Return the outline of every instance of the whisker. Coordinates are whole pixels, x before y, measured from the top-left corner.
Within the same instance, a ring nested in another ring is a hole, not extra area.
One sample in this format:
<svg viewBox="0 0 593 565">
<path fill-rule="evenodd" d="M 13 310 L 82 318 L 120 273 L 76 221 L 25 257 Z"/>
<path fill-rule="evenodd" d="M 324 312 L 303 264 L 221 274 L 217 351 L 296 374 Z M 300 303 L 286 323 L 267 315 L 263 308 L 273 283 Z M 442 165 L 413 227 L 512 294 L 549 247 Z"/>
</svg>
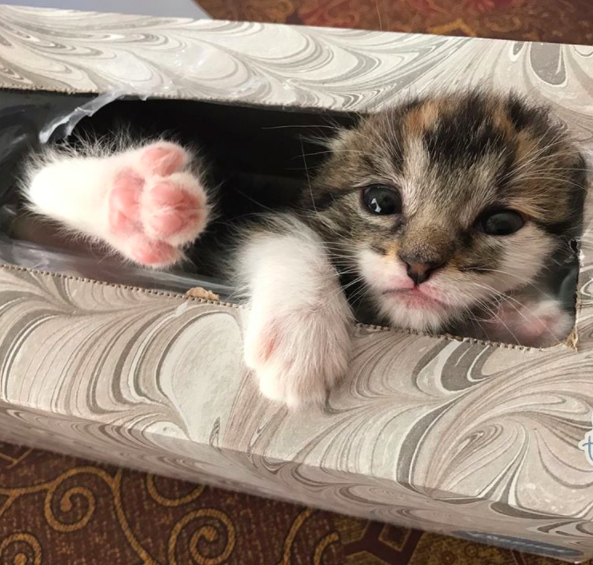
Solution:
<svg viewBox="0 0 593 565">
<path fill-rule="evenodd" d="M 542 323 L 547 333 L 556 340 L 557 338 L 547 326 L 540 316 L 539 316 L 530 308 L 526 304 L 521 302 L 513 297 L 496 290 L 488 285 L 478 285 L 493 293 L 499 298 L 508 302 L 508 303 L 527 323 L 531 322 L 523 312 L 525 310 Z M 503 321 L 498 317 L 499 321 Z M 512 336 L 516 339 L 516 336 Z"/>
<path fill-rule="evenodd" d="M 301 138 L 300 142 L 303 161 L 304 166 L 308 185 L 312 206 L 316 213 L 318 213 L 315 202 L 311 181 L 304 151 L 303 142 Z"/>
</svg>

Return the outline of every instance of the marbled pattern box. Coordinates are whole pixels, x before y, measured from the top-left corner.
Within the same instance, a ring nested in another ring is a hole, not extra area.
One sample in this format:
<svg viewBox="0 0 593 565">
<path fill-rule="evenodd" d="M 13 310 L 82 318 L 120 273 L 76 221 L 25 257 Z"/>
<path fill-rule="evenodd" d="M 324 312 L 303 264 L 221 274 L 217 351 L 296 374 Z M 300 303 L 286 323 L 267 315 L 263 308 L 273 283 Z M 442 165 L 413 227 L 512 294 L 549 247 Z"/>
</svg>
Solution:
<svg viewBox="0 0 593 565">
<path fill-rule="evenodd" d="M 562 345 L 546 350 L 533 350 L 360 326 L 355 329 L 354 355 L 349 376 L 330 397 L 328 410 L 293 413 L 261 398 L 241 359 L 242 308 L 4 265 L 0 270 L 0 435 L 3 439 L 295 501 L 332 510 L 490 542 L 579 562 L 593 555 L 593 465 L 587 446 L 593 410 L 593 238 L 590 225 L 593 203 L 588 203 L 583 241 L 575 347 Z M 551 104 L 573 130 L 589 154 L 593 146 L 593 47 L 539 44 L 460 38 L 97 14 L 0 7 L 0 85 L 5 88 L 90 93 L 137 93 L 226 102 L 358 111 L 382 108 L 405 93 L 477 85 L 514 89 Z"/>
</svg>

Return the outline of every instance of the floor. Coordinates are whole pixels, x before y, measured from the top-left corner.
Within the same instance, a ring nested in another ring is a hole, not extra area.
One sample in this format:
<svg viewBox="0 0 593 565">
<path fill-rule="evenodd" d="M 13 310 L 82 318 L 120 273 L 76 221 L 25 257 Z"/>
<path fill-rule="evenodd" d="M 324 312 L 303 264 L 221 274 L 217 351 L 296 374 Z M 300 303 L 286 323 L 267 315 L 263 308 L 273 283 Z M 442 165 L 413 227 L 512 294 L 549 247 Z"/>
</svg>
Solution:
<svg viewBox="0 0 593 565">
<path fill-rule="evenodd" d="M 593 44 L 593 2 L 588 0 L 248 0 L 200 0 L 200 4 L 212 17 L 223 19 L 300 24 L 322 26 L 439 34 L 447 35 L 586 44 Z"/>
<path fill-rule="evenodd" d="M 381 524 L 202 486 L 6 444 L 0 444 L 0 564 L 5 565 L 560 565 L 558 561 L 485 546 L 465 541 Z"/>
</svg>

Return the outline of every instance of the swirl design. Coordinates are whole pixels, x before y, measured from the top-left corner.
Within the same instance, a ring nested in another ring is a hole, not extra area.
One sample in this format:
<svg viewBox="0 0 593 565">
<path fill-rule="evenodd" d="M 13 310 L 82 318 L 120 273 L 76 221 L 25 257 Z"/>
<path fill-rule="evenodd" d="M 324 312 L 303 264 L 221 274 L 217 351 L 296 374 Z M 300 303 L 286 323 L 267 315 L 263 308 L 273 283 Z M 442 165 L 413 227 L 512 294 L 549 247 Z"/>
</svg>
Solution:
<svg viewBox="0 0 593 565">
<path fill-rule="evenodd" d="M 301 555 L 311 556 L 312 562 L 319 565 L 341 562 L 342 548 L 331 515 L 302 509 L 288 504 L 221 491 L 136 472 L 94 465 L 49 453 L 41 453 L 0 443 L 0 565 L 42 565 L 48 563 L 73 563 L 84 558 L 87 563 L 142 563 L 146 565 L 242 565 L 248 563 L 291 564 L 299 560 Z M 91 512 L 87 501 L 92 498 Z"/>
<path fill-rule="evenodd" d="M 154 475 L 148 474 L 146 480 L 147 489 L 152 499 L 160 505 L 168 507 L 179 507 L 194 501 L 198 499 L 203 492 L 205 487 L 201 486 L 196 487 L 193 491 L 186 495 L 175 497 L 169 497 L 165 496 L 158 491 Z"/>
<path fill-rule="evenodd" d="M 93 493 L 87 488 L 78 486 L 69 488 L 60 498 L 59 507 L 60 512 L 64 514 L 72 513 L 73 509 L 74 511 L 81 514 L 71 522 L 67 522 L 62 519 L 57 517 L 52 507 L 53 499 L 56 490 L 59 485 L 55 485 L 52 489 L 48 490 L 45 506 L 45 517 L 48 523 L 53 529 L 63 532 L 69 532 L 76 531 L 85 527 L 89 522 L 94 514 L 96 503 Z M 86 510 L 78 511 L 77 506 L 81 505 L 80 498 L 84 501 L 82 505 L 86 506 Z"/>
<path fill-rule="evenodd" d="M 28 533 L 17 533 L 5 537 L 0 543 L 0 564 L 5 565 L 13 564 L 24 565 L 42 565 L 42 549 L 40 544 L 36 537 Z"/>
<path fill-rule="evenodd" d="M 514 76 L 513 87 L 557 106 L 562 117 L 573 123 L 582 138 L 590 142 L 593 117 L 582 111 L 581 100 L 586 100 L 592 89 L 591 65 L 592 47 L 501 41 L 484 41 L 450 37 L 282 26 L 206 20 L 192 21 L 175 18 L 153 18 L 148 16 L 92 14 L 2 6 L 0 12 L 2 31 L 0 46 L 0 85 L 7 87 L 102 93 L 110 89 L 123 94 L 143 94 L 272 105 L 357 111 L 377 110 L 410 90 L 421 92 L 438 84 L 447 87 L 490 86 L 508 89 L 508 76 Z M 572 96 L 563 96 L 568 84 Z"/>
<path fill-rule="evenodd" d="M 168 562 L 172 565 L 180 565 L 175 554 L 181 532 L 193 521 L 198 521 L 202 524 L 191 536 L 189 540 L 189 553 L 196 565 L 223 565 L 232 553 L 235 545 L 235 529 L 233 523 L 227 515 L 219 510 L 209 509 L 203 509 L 187 514 L 176 524 L 171 533 L 168 550 Z"/>
<path fill-rule="evenodd" d="M 16 441 L 56 449 L 161 473 L 427 529 L 478 530 L 560 545 L 584 554 L 593 554 L 593 472 L 578 444 L 590 428 L 593 409 L 593 257 L 592 200 L 587 201 L 575 347 L 561 346 L 541 351 L 357 326 L 350 374 L 330 398 L 327 410 L 292 413 L 261 398 L 241 361 L 243 309 L 7 266 L 0 268 L 0 436 Z M 592 145 L 593 48 L 338 30 L 265 26 L 254 24 L 86 14 L 0 7 L 0 84 L 6 87 L 95 92 L 116 91 L 246 103 L 360 111 L 380 108 L 408 91 L 479 85 L 506 88 L 511 76 L 514 88 L 553 105 L 590 154 Z M 49 514 L 56 528 L 80 527 L 93 511 L 93 497 L 63 484 L 49 498 Z M 208 525 L 193 537 L 194 559 L 220 559 L 231 538 L 230 530 Z M 165 499 L 152 484 L 152 501 L 175 505 L 180 498 Z"/>
</svg>

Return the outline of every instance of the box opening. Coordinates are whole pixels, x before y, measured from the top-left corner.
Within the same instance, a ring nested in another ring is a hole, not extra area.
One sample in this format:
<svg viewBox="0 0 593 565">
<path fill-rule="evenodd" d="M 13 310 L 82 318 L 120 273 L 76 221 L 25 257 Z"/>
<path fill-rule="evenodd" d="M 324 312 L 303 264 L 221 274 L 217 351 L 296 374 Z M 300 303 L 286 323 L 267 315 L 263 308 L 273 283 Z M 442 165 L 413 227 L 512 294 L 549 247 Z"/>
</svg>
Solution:
<svg viewBox="0 0 593 565">
<path fill-rule="evenodd" d="M 15 189 L 21 171 L 20 166 L 29 151 L 39 147 L 39 132 L 50 123 L 58 124 L 49 141 L 56 142 L 66 134 L 66 126 L 58 119 L 96 97 L 60 93 L 3 91 L 0 95 L 0 166 L 3 180 L 0 186 L 0 262 L 45 270 L 64 272 L 103 281 L 180 292 L 198 286 L 214 292 L 223 300 L 234 302 L 234 288 L 208 265 L 199 264 L 199 246 L 207 245 L 221 236 L 221 232 L 237 216 L 269 210 L 280 210 L 293 204 L 327 153 L 317 141 L 330 136 L 337 127 L 351 125 L 358 118 L 352 114 L 293 108 L 259 107 L 188 100 L 162 99 L 141 100 L 130 98 L 113 101 L 78 122 L 70 139 L 108 137 L 127 129 L 133 139 L 147 139 L 165 136 L 186 145 L 200 147 L 209 172 L 208 185 L 216 188 L 219 217 L 191 255 L 195 260 L 169 271 L 153 271 L 135 267 L 107 254 L 104 249 L 65 235 L 58 228 L 25 212 Z M 564 260 L 551 282 L 549 293 L 562 301 L 567 309 L 574 311 L 578 268 L 576 241 L 569 261 Z"/>
<path fill-rule="evenodd" d="M 336 126 L 348 125 L 356 119 L 354 115 L 299 109 L 252 107 L 187 100 L 127 98 L 113 101 L 78 122 L 69 140 L 113 137 L 116 132 L 127 131 L 132 139 L 149 139 L 164 136 L 188 146 L 199 147 L 209 174 L 208 185 L 216 188 L 219 220 L 201 244 L 205 246 L 218 236 L 216 228 L 224 228 L 225 221 L 240 215 L 271 209 L 280 210 L 294 202 L 307 178 L 323 159 L 323 147 L 311 140 L 327 137 Z M 17 263 L 27 267 L 69 272 L 92 279 L 172 291 L 185 291 L 195 286 L 202 286 L 231 301 L 233 290 L 228 284 L 209 275 L 205 265 L 188 263 L 166 272 L 141 269 L 119 260 L 102 248 L 63 234 L 59 228 L 24 211 L 15 188 L 22 170 L 20 166 L 30 151 L 39 148 L 39 132 L 97 97 L 89 95 L 76 95 L 48 92 L 3 91 L 0 95 L 0 121 L 4 126 L 0 140 L 0 168 L 3 180 L 0 186 L 0 238 L 4 238 L 0 260 L 7 263 Z M 60 124 L 50 138 L 58 144 L 65 133 L 65 124 Z M 197 251 L 191 255 L 196 261 L 200 255 Z"/>
</svg>

